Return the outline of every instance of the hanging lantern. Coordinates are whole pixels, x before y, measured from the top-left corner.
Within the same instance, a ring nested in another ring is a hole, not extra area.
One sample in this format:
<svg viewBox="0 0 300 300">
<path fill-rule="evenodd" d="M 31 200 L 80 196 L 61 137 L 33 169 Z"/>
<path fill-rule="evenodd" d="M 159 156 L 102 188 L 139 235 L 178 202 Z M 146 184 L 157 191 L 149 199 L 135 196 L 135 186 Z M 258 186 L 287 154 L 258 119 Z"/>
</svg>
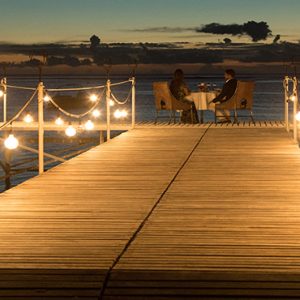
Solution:
<svg viewBox="0 0 300 300">
<path fill-rule="evenodd" d="M 45 102 L 49 102 L 51 99 L 49 95 L 45 95 L 43 99 Z"/>
<path fill-rule="evenodd" d="M 91 94 L 93 95 L 90 95 L 89 99 L 90 97 L 90 101 L 95 102 L 99 99 L 98 98 L 96 94 Z"/>
<path fill-rule="evenodd" d="M 114 117 L 118 119 L 122 117 L 122 113 L 118 108 L 114 113 Z"/>
<path fill-rule="evenodd" d="M 33 118 L 30 114 L 26 114 L 24 118 L 23 119 L 24 122 L 27 123 L 32 123 L 33 122 Z"/>
<path fill-rule="evenodd" d="M 5 139 L 4 144 L 6 148 L 12 150 L 17 148 L 19 144 L 19 143 L 17 139 L 18 138 L 15 138 L 13 134 L 9 134 L 8 138 Z"/>
<path fill-rule="evenodd" d="M 93 110 L 92 114 L 94 118 L 95 117 L 96 118 L 100 116 L 101 113 L 100 112 L 98 109 L 94 109 L 96 110 Z"/>
<path fill-rule="evenodd" d="M 300 121 L 300 111 L 298 112 L 297 113 L 295 117 L 297 121 Z"/>
<path fill-rule="evenodd" d="M 59 117 L 55 120 L 55 124 L 59 126 L 63 125 L 64 123 L 63 119 L 60 117 Z"/>
<path fill-rule="evenodd" d="M 75 128 L 71 125 L 70 125 L 66 128 L 65 133 L 68 137 L 72 137 L 76 135 L 77 132 Z"/>
<path fill-rule="evenodd" d="M 84 125 L 84 126 L 86 130 L 90 130 L 94 129 L 94 123 L 90 120 L 88 120 Z"/>
</svg>

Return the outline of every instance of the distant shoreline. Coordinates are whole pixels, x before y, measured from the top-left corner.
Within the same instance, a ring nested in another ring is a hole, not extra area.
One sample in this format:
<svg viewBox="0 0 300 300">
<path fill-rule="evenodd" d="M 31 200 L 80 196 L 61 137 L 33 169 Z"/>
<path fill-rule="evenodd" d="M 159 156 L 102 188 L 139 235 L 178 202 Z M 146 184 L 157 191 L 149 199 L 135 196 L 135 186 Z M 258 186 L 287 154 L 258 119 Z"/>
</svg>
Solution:
<svg viewBox="0 0 300 300">
<path fill-rule="evenodd" d="M 172 74 L 176 68 L 180 68 L 184 70 L 185 74 L 199 76 L 222 75 L 226 68 L 233 68 L 241 75 L 261 75 L 282 76 L 286 75 L 286 73 L 293 74 L 294 70 L 291 68 L 287 69 L 283 63 L 243 63 L 236 61 L 225 61 L 224 63 L 206 64 L 192 63 L 186 64 L 139 64 L 136 70 L 136 76 L 150 75 L 159 75 L 166 76 Z M 106 76 L 106 72 L 102 66 L 93 65 L 91 66 L 81 66 L 73 67 L 65 65 L 61 65 L 57 66 L 44 66 L 42 72 L 43 76 L 99 76 L 103 77 Z M 13 66 L 6 69 L 7 76 L 38 76 L 38 67 L 17 67 Z M 110 74 L 112 76 L 131 76 L 133 70 L 131 65 L 113 65 Z"/>
</svg>

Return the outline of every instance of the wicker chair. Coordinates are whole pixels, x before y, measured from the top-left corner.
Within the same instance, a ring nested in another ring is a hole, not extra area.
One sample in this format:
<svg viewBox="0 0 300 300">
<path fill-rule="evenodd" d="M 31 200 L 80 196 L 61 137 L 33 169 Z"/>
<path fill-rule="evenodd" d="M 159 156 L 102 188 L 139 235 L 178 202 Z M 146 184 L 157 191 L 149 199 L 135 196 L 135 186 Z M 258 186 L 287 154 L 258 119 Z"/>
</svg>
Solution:
<svg viewBox="0 0 300 300">
<path fill-rule="evenodd" d="M 169 88 L 168 82 L 154 82 L 153 85 L 153 91 L 155 99 L 156 113 L 156 117 L 155 124 L 157 121 L 158 117 L 163 117 L 165 116 L 160 116 L 158 115 L 160 111 L 168 111 L 170 112 L 169 117 L 169 123 L 171 122 L 173 117 L 174 124 L 175 122 L 176 124 L 176 111 L 190 110 L 191 112 L 191 117 L 192 115 L 192 104 L 187 103 L 183 103 L 176 99 L 172 94 Z"/>
<path fill-rule="evenodd" d="M 255 85 L 253 81 L 238 81 L 236 90 L 234 94 L 230 99 L 225 102 L 218 104 L 215 105 L 215 123 L 217 120 L 217 110 L 233 110 L 234 112 L 234 122 L 238 122 L 238 117 L 250 117 L 252 122 L 254 123 L 253 113 L 252 109 L 253 105 L 253 97 L 254 85 Z M 248 111 L 248 115 L 238 115 L 238 111 Z"/>
</svg>

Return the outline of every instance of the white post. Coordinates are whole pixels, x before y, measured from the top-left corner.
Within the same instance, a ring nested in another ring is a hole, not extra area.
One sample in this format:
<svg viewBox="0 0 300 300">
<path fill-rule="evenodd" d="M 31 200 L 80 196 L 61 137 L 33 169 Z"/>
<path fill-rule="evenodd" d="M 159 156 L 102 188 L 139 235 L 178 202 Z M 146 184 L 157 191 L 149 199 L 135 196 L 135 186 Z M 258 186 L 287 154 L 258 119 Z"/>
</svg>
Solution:
<svg viewBox="0 0 300 300">
<path fill-rule="evenodd" d="M 289 132 L 289 102 L 288 104 L 289 98 L 287 97 L 289 97 L 288 93 L 289 89 L 289 77 L 287 76 L 285 76 L 284 83 L 284 87 L 285 89 L 284 94 L 285 110 L 285 126 L 287 131 Z"/>
<path fill-rule="evenodd" d="M 39 174 L 42 174 L 44 171 L 44 114 L 43 109 L 44 99 L 43 101 L 44 95 L 44 89 L 43 82 L 39 82 L 38 89 L 38 149 L 39 155 L 38 153 L 39 169 Z"/>
<path fill-rule="evenodd" d="M 297 122 L 296 118 L 298 107 L 298 81 L 296 77 L 294 77 L 293 80 L 293 96 L 296 96 L 294 97 L 293 114 L 293 137 L 295 142 L 298 142 L 298 133 Z"/>
<path fill-rule="evenodd" d="M 5 76 L 1 81 L 1 85 L 3 89 L 3 122 L 5 123 L 7 120 L 7 82 Z"/>
<path fill-rule="evenodd" d="M 136 102 L 136 98 L 135 81 L 135 77 L 132 77 L 132 105 L 132 130 L 135 126 L 135 118 Z"/>
<path fill-rule="evenodd" d="M 109 79 L 107 80 L 106 89 L 107 87 L 106 94 L 106 102 L 107 118 L 107 141 L 109 141 L 111 137 L 110 132 L 110 96 L 111 92 L 110 85 L 111 83 Z"/>
</svg>

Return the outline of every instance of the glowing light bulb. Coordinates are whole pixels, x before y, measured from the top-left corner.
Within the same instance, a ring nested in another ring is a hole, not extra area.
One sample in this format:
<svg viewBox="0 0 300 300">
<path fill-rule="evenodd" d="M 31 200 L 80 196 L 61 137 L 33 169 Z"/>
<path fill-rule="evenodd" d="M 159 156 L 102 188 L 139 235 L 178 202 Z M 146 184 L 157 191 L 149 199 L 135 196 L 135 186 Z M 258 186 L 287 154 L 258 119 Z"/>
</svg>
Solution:
<svg viewBox="0 0 300 300">
<path fill-rule="evenodd" d="M 122 113 L 119 109 L 114 112 L 114 117 L 118 119 L 122 117 Z"/>
<path fill-rule="evenodd" d="M 111 101 L 110 99 L 109 104 L 111 107 L 115 105 L 114 101 L 112 99 Z"/>
<path fill-rule="evenodd" d="M 122 110 L 121 113 L 121 117 L 125 118 L 129 115 L 128 114 L 126 110 Z"/>
<path fill-rule="evenodd" d="M 92 94 L 91 96 L 90 94 L 90 99 L 92 102 L 96 102 L 98 99 L 97 95 L 96 94 Z"/>
<path fill-rule="evenodd" d="M 95 109 L 95 111 L 94 109 L 92 113 L 93 117 L 95 117 L 96 118 L 100 116 L 100 114 L 101 114 L 99 110 Z"/>
<path fill-rule="evenodd" d="M 295 117 L 297 121 L 300 121 L 300 111 L 298 112 L 297 113 Z"/>
<path fill-rule="evenodd" d="M 11 150 L 16 149 L 18 147 L 19 143 L 17 139 L 15 138 L 13 134 L 9 134 L 8 138 L 4 141 L 4 143 L 5 147 Z"/>
<path fill-rule="evenodd" d="M 51 99 L 49 95 L 45 95 L 43 99 L 45 102 L 49 102 Z"/>
<path fill-rule="evenodd" d="M 58 117 L 55 121 L 55 124 L 59 126 L 63 125 L 64 123 L 64 122 L 62 118 Z"/>
<path fill-rule="evenodd" d="M 70 137 L 71 137 L 75 136 L 77 132 L 75 128 L 71 125 L 70 125 L 66 128 L 65 133 L 66 135 Z"/>
<path fill-rule="evenodd" d="M 26 115 L 23 119 L 24 122 L 29 123 L 33 122 L 33 118 L 30 114 L 26 114 Z"/>
<path fill-rule="evenodd" d="M 88 120 L 84 125 L 84 126 L 86 130 L 90 130 L 94 129 L 94 123 L 90 120 Z"/>
<path fill-rule="evenodd" d="M 4 93 L 1 89 L 0 91 L 0 97 L 3 97 L 4 95 Z"/>
</svg>

